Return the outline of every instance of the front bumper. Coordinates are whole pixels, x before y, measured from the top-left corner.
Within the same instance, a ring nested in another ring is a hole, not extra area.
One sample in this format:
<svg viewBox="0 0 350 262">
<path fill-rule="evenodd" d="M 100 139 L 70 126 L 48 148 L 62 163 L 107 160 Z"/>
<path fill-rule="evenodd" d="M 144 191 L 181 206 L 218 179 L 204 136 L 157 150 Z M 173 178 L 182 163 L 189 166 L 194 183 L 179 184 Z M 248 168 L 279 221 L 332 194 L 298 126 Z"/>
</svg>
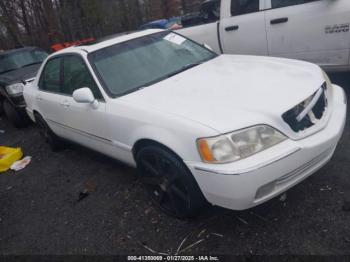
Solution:
<svg viewBox="0 0 350 262">
<path fill-rule="evenodd" d="M 282 193 L 300 182 L 314 173 L 328 162 L 333 155 L 339 140 L 343 132 L 346 120 L 346 96 L 343 90 L 339 86 L 333 85 L 333 107 L 332 114 L 326 127 L 320 131 L 306 138 L 299 140 L 288 140 L 264 151 L 243 160 L 227 164 L 217 165 L 184 161 L 194 176 L 207 200 L 214 205 L 236 210 L 244 210 L 260 204 Z"/>
</svg>

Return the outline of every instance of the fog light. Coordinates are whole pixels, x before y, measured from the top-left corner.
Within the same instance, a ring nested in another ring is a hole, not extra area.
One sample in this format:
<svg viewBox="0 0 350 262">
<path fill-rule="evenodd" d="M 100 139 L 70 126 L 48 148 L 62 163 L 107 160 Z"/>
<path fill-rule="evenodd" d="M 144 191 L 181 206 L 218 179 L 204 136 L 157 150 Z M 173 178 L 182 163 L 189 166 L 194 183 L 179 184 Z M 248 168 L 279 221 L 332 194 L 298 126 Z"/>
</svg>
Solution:
<svg viewBox="0 0 350 262">
<path fill-rule="evenodd" d="M 260 199 L 268 195 L 274 191 L 275 187 L 275 182 L 272 182 L 263 186 L 258 189 L 255 197 L 256 201 L 258 199 Z"/>
</svg>

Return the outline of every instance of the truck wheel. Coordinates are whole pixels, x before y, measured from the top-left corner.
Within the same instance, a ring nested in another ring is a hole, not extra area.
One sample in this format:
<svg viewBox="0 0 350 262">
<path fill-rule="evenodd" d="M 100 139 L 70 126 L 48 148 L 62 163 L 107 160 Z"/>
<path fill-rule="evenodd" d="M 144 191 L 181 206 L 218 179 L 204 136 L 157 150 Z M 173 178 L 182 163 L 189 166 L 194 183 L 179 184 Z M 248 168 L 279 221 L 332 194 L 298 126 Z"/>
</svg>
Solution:
<svg viewBox="0 0 350 262">
<path fill-rule="evenodd" d="M 141 148 L 136 155 L 136 161 L 139 175 L 141 181 L 145 186 L 153 202 L 154 202 L 166 213 L 172 216 L 183 219 L 198 216 L 208 204 L 203 195 L 193 176 L 181 160 L 174 154 L 165 148 L 158 146 L 151 145 Z"/>
<path fill-rule="evenodd" d="M 16 109 L 9 101 L 5 100 L 4 102 L 3 100 L 3 107 L 5 114 L 11 123 L 17 128 L 22 128 L 28 126 L 29 122 L 29 117 L 23 114 L 22 114 L 16 110 Z"/>
<path fill-rule="evenodd" d="M 61 150 L 64 149 L 65 145 L 65 142 L 55 134 L 54 133 L 50 128 L 43 118 L 38 114 L 36 114 L 35 117 L 36 122 L 39 128 L 40 133 L 49 145 L 52 151 L 56 152 Z"/>
</svg>

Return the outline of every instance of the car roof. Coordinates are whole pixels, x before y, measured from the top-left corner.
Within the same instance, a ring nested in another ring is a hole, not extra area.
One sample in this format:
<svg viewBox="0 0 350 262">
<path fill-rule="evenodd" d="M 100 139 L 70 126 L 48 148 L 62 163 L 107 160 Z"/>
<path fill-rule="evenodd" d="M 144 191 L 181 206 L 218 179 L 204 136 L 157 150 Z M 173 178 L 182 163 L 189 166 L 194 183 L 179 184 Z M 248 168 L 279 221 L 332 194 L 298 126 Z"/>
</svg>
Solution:
<svg viewBox="0 0 350 262">
<path fill-rule="evenodd" d="M 27 51 L 31 51 L 39 48 L 35 47 L 22 47 L 20 48 L 13 49 L 7 50 L 3 50 L 5 51 L 0 52 L 0 56 L 8 55 L 19 52 Z"/>
<path fill-rule="evenodd" d="M 118 34 L 103 38 L 102 40 L 99 40 L 91 44 L 87 45 L 82 45 L 66 48 L 55 53 L 55 55 L 69 53 L 77 51 L 84 51 L 88 53 L 90 53 L 100 49 L 120 43 L 130 40 L 160 32 L 164 31 L 166 30 L 158 29 L 147 29 L 149 30 L 145 30 L 132 33 L 128 33 Z"/>
</svg>

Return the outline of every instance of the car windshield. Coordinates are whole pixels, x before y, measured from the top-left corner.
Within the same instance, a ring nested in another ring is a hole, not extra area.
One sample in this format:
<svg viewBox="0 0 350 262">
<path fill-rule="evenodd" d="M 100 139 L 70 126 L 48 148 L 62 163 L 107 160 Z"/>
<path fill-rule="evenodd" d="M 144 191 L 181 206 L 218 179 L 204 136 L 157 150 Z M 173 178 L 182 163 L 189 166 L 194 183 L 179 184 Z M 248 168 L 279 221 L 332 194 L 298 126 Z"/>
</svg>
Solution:
<svg viewBox="0 0 350 262">
<path fill-rule="evenodd" d="M 30 65 L 42 63 L 43 61 L 48 55 L 45 51 L 39 50 L 26 50 L 24 51 L 19 51 L 8 54 L 0 55 L 0 74 L 3 73 L 19 69 Z"/>
<path fill-rule="evenodd" d="M 89 54 L 89 59 L 101 82 L 113 97 L 117 97 L 145 87 L 170 77 L 218 56 L 215 53 L 190 40 L 170 31 L 153 34 L 138 38 L 101 49 Z"/>
</svg>

